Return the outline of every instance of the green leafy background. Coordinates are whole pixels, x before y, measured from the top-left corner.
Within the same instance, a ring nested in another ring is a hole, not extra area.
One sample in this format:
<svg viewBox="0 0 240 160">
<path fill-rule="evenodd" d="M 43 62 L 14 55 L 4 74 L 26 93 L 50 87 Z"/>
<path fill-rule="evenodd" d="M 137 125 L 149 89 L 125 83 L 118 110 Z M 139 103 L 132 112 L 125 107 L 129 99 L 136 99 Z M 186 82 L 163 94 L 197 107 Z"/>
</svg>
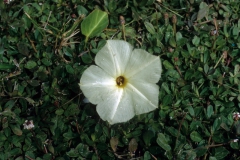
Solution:
<svg viewBox="0 0 240 160">
<path fill-rule="evenodd" d="M 240 39 L 239 35 L 240 25 L 240 10 L 238 2 L 234 0 L 223 0 L 219 1 L 207 0 L 140 0 L 83 0 L 79 1 L 41 0 L 6 1 L 0 0 L 0 147 L 0 159 L 4 160 L 11 159 L 47 160 L 94 159 L 142 159 L 146 160 L 165 159 L 189 160 L 202 159 L 218 160 L 223 159 L 240 159 L 240 143 L 233 140 L 239 138 L 240 132 L 240 123 L 237 116 L 233 117 L 233 113 L 239 111 L 240 103 Z M 163 68 L 162 76 L 159 82 L 159 108 L 152 112 L 135 117 L 128 122 L 111 126 L 99 118 L 95 105 L 86 102 L 78 84 L 83 72 L 89 65 L 94 64 L 94 58 L 99 49 L 104 45 L 107 39 L 125 39 L 135 47 L 145 49 L 150 53 L 161 57 Z M 35 127 L 29 130 L 23 128 L 24 120 L 33 120 Z"/>
</svg>

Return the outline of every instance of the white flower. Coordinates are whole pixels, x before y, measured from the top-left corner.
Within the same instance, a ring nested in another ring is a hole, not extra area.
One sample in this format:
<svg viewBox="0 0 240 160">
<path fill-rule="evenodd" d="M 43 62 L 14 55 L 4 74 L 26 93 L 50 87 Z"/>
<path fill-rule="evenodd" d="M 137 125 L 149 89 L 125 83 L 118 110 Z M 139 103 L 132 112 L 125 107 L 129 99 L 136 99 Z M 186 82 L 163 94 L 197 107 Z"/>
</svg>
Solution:
<svg viewBox="0 0 240 160">
<path fill-rule="evenodd" d="M 234 112 L 233 115 L 233 119 L 237 121 L 240 117 L 240 113 L 238 112 Z"/>
<path fill-rule="evenodd" d="M 149 112 L 157 108 L 158 108 L 158 101 L 159 87 L 155 84 L 160 80 L 162 68 L 161 65 L 160 58 L 149 53 L 141 49 L 135 49 L 127 42 L 119 40 L 108 40 L 106 44 L 96 55 L 95 60 L 96 65 L 92 65 L 86 69 L 81 78 L 80 83 L 80 87 L 84 94 L 90 102 L 97 105 L 97 112 L 103 120 L 107 120 L 111 124 L 125 122 L 133 118 L 135 114 L 137 115 Z"/>
<path fill-rule="evenodd" d="M 233 142 L 235 142 L 235 143 L 239 141 L 239 139 L 234 139 Z"/>
<path fill-rule="evenodd" d="M 34 128 L 34 125 L 32 120 L 28 121 L 29 120 L 25 120 L 24 125 L 23 123 L 24 129 L 29 129 L 27 130 Z"/>
</svg>

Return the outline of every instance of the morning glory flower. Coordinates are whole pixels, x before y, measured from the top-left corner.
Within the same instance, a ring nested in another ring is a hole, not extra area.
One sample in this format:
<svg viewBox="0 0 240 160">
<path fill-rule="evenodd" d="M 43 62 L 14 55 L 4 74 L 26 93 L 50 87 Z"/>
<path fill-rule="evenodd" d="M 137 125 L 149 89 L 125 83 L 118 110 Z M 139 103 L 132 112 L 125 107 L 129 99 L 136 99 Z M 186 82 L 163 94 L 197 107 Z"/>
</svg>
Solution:
<svg viewBox="0 0 240 160">
<path fill-rule="evenodd" d="M 24 125 L 23 123 L 24 129 L 26 129 L 30 130 L 30 129 L 34 128 L 33 120 L 28 121 L 30 120 L 25 120 Z"/>
<path fill-rule="evenodd" d="M 127 42 L 120 40 L 108 40 L 103 48 L 96 54 L 95 61 L 96 65 L 92 65 L 83 72 L 79 85 L 86 98 L 92 103 L 97 105 L 96 109 L 100 117 L 105 121 L 107 121 L 111 124 L 125 122 L 137 115 L 152 111 L 158 107 L 158 100 L 159 88 L 156 84 L 160 79 L 162 70 L 161 63 L 159 56 L 155 56 L 141 49 L 135 49 Z"/>
</svg>

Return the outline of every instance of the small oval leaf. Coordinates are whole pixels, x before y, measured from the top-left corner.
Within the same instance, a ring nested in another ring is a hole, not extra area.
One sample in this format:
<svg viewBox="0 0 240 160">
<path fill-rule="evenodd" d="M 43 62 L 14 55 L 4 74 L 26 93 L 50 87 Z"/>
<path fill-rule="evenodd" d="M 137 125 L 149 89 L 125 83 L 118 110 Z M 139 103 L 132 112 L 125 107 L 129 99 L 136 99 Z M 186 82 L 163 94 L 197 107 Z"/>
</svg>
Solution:
<svg viewBox="0 0 240 160">
<path fill-rule="evenodd" d="M 171 146 L 169 145 L 168 144 L 167 140 L 164 135 L 165 134 L 159 133 L 158 136 L 157 141 L 158 145 L 164 149 L 164 150 L 169 151 L 171 150 Z"/>
<path fill-rule="evenodd" d="M 202 139 L 201 135 L 197 132 L 195 131 L 193 131 L 190 135 L 190 137 L 193 141 L 198 142 L 200 142 Z"/>
<path fill-rule="evenodd" d="M 149 32 L 154 35 L 155 34 L 156 34 L 154 27 L 151 23 L 147 22 L 144 22 L 144 24 L 146 28 L 148 31 Z"/>
</svg>

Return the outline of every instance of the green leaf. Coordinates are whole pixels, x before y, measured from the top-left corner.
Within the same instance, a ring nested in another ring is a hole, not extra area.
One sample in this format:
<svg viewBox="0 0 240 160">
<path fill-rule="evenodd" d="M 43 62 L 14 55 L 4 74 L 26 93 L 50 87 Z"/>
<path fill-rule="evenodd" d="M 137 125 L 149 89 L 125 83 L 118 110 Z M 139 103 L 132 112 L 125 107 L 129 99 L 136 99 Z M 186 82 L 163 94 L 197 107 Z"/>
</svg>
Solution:
<svg viewBox="0 0 240 160">
<path fill-rule="evenodd" d="M 68 73 L 73 74 L 74 74 L 74 70 L 72 66 L 70 65 L 66 65 L 66 69 Z"/>
<path fill-rule="evenodd" d="M 195 131 L 193 131 L 190 135 L 190 137 L 193 141 L 198 142 L 200 142 L 202 139 L 201 135 L 197 132 Z"/>
<path fill-rule="evenodd" d="M 88 13 L 88 12 L 86 8 L 80 5 L 76 7 L 78 8 L 77 9 L 78 15 L 87 15 Z"/>
<path fill-rule="evenodd" d="M 15 68 L 16 66 L 8 64 L 6 64 L 2 63 L 1 65 L 0 63 L 0 70 L 5 70 Z"/>
<path fill-rule="evenodd" d="M 164 149 L 164 150 L 169 151 L 171 150 L 171 146 L 168 144 L 167 139 L 166 139 L 164 134 L 160 133 L 158 135 L 157 141 L 158 145 Z"/>
<path fill-rule="evenodd" d="M 216 147 L 218 148 L 214 148 L 215 153 L 214 156 L 216 159 L 222 159 L 226 157 L 229 153 L 229 151 L 224 147 Z"/>
<path fill-rule="evenodd" d="M 25 66 L 25 68 L 30 69 L 32 69 L 37 66 L 37 63 L 34 61 L 31 60 L 27 62 Z"/>
<path fill-rule="evenodd" d="M 238 143 L 239 142 L 231 142 L 230 144 L 231 148 L 236 149 L 240 149 L 240 147 Z"/>
<path fill-rule="evenodd" d="M 195 114 L 194 110 L 192 106 L 188 106 L 190 107 L 187 107 L 188 111 L 190 114 L 190 115 L 194 117 L 195 115 Z"/>
<path fill-rule="evenodd" d="M 28 56 L 29 55 L 29 51 L 27 45 L 25 43 L 21 42 L 17 44 L 18 49 L 19 53 L 24 54 L 22 55 Z"/>
<path fill-rule="evenodd" d="M 40 84 L 38 80 L 31 80 L 27 81 L 31 86 L 39 86 Z"/>
<path fill-rule="evenodd" d="M 64 113 L 65 116 L 70 116 L 77 115 L 80 111 L 78 105 L 74 104 L 70 104 L 72 105 L 68 106 Z"/>
<path fill-rule="evenodd" d="M 206 147 L 200 146 L 202 147 L 199 147 L 193 150 L 196 152 L 196 153 L 198 157 L 200 157 L 204 155 L 204 153 L 205 155 L 208 150 Z"/>
<path fill-rule="evenodd" d="M 155 34 L 156 34 L 154 27 L 152 24 L 146 21 L 144 23 L 145 26 L 148 31 L 149 32 L 154 35 Z"/>
<path fill-rule="evenodd" d="M 166 106 L 170 104 L 172 104 L 172 99 L 173 99 L 172 95 L 168 95 L 164 96 L 162 103 L 165 107 Z"/>
<path fill-rule="evenodd" d="M 83 62 L 87 64 L 93 63 L 92 62 L 92 57 L 88 54 L 83 54 L 81 57 Z"/>
<path fill-rule="evenodd" d="M 80 156 L 76 149 L 73 149 L 73 148 L 68 152 L 65 153 L 70 157 L 76 157 L 80 158 Z"/>
<path fill-rule="evenodd" d="M 51 60 L 47 58 L 44 58 L 41 60 L 44 65 L 47 66 L 51 66 L 52 65 L 52 61 Z"/>
<path fill-rule="evenodd" d="M 214 157 L 210 156 L 209 159 L 210 160 L 218 160 Z"/>
<path fill-rule="evenodd" d="M 64 112 L 64 110 L 62 109 L 57 109 L 55 112 L 56 115 L 62 115 Z"/>
<path fill-rule="evenodd" d="M 197 47 L 198 46 L 200 42 L 200 38 L 198 36 L 194 36 L 193 40 L 192 41 L 193 44 Z"/>
<path fill-rule="evenodd" d="M 20 155 L 22 152 L 23 151 L 19 148 L 16 148 L 12 149 L 9 153 L 10 155 L 15 156 Z"/>
<path fill-rule="evenodd" d="M 14 134 L 18 135 L 19 136 L 23 135 L 22 134 L 22 130 L 20 129 L 21 128 L 15 125 L 12 125 L 10 126 Z"/>
<path fill-rule="evenodd" d="M 149 130 L 149 131 L 144 132 L 143 135 L 143 139 L 146 145 L 150 145 L 151 143 L 152 138 L 153 140 L 154 134 L 153 132 Z"/>
<path fill-rule="evenodd" d="M 0 132 L 0 142 L 2 142 L 6 140 L 7 139 L 3 132 Z"/>
<path fill-rule="evenodd" d="M 146 160 L 151 160 L 151 153 L 150 155 L 149 151 L 146 151 L 144 154 L 144 155 L 143 159 Z"/>
<path fill-rule="evenodd" d="M 107 13 L 102 11 L 98 9 L 96 9 L 92 12 L 82 21 L 81 26 L 81 30 L 82 34 L 86 36 L 86 41 L 90 38 L 95 36 L 103 31 L 108 25 L 108 17 Z"/>
<path fill-rule="evenodd" d="M 197 20 L 201 20 L 203 18 L 208 16 L 209 9 L 208 5 L 204 2 L 201 2 L 200 7 L 201 9 L 198 11 Z"/>
<path fill-rule="evenodd" d="M 210 104 L 207 108 L 207 118 L 209 118 L 213 115 L 214 111 L 213 110 L 213 106 L 211 105 Z"/>
<path fill-rule="evenodd" d="M 166 69 L 174 69 L 174 67 L 169 61 L 165 60 L 164 62 L 163 60 L 163 64 Z"/>
<path fill-rule="evenodd" d="M 183 37 L 181 33 L 182 32 L 177 32 L 176 35 L 176 41 L 179 42 Z"/>
<path fill-rule="evenodd" d="M 221 124 L 221 122 L 220 118 L 216 118 L 213 124 L 212 129 L 213 133 L 219 129 Z"/>
<path fill-rule="evenodd" d="M 70 140 L 76 137 L 77 135 L 73 133 L 71 132 L 73 131 L 68 131 L 68 132 L 63 134 L 63 137 L 67 139 L 68 140 Z"/>
</svg>

